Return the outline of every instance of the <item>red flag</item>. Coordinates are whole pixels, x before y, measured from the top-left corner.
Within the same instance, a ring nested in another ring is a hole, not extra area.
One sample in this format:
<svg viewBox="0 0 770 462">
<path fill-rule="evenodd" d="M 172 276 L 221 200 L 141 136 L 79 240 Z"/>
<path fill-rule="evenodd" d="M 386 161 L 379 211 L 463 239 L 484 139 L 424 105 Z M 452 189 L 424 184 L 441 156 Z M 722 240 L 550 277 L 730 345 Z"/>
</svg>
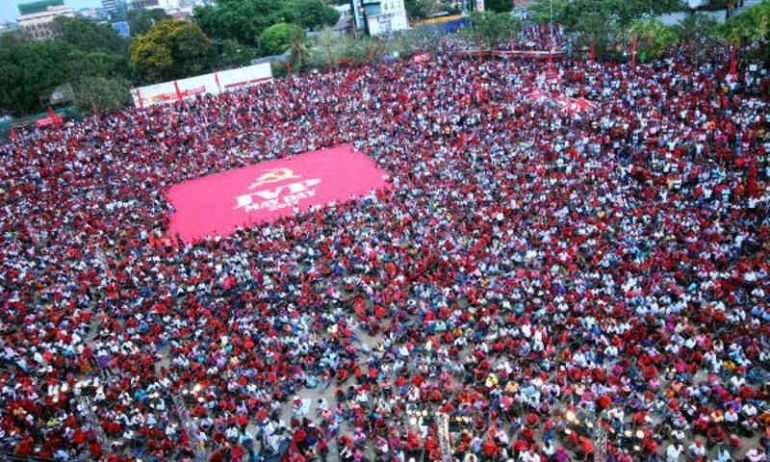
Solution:
<svg viewBox="0 0 770 462">
<path fill-rule="evenodd" d="M 290 60 L 286 60 L 286 64 L 288 76 L 292 74 L 292 68 Z"/>
<path fill-rule="evenodd" d="M 737 74 L 736 53 L 737 55 L 737 45 L 734 41 L 731 45 L 730 69 L 729 74 L 733 76 Z"/>
<path fill-rule="evenodd" d="M 141 92 L 139 88 L 136 89 L 136 94 L 139 105 L 139 108 L 142 109 L 144 108 L 144 101 L 141 95 Z"/>
<path fill-rule="evenodd" d="M 214 74 L 215 82 L 216 84 L 220 93 L 222 92 L 221 85 L 218 77 L 218 73 L 216 73 Z"/>
<path fill-rule="evenodd" d="M 49 106 L 48 109 L 48 117 L 50 121 L 50 123 L 54 125 L 54 127 L 58 129 L 60 124 L 61 118 L 55 114 L 51 106 Z"/>
<path fill-rule="evenodd" d="M 597 62 L 596 61 L 595 39 L 595 35 L 591 34 L 590 53 L 590 61 L 593 63 Z"/>
<path fill-rule="evenodd" d="M 368 60 L 371 62 L 373 59 L 373 45 L 370 44 L 369 47 Z"/>
<path fill-rule="evenodd" d="M 182 100 L 182 96 L 178 83 L 178 81 L 174 81 L 174 86 L 177 98 L 180 102 Z"/>
<path fill-rule="evenodd" d="M 549 51 L 548 56 L 548 74 L 551 75 L 554 73 L 553 64 L 553 56 L 554 50 L 552 47 Z"/>
<path fill-rule="evenodd" d="M 15 126 L 11 126 L 10 131 L 10 136 L 13 141 L 17 141 L 17 137 L 16 128 Z"/>
<path fill-rule="evenodd" d="M 632 38 L 631 45 L 631 49 L 632 65 L 635 69 L 637 62 L 637 37 L 635 34 Z"/>
</svg>

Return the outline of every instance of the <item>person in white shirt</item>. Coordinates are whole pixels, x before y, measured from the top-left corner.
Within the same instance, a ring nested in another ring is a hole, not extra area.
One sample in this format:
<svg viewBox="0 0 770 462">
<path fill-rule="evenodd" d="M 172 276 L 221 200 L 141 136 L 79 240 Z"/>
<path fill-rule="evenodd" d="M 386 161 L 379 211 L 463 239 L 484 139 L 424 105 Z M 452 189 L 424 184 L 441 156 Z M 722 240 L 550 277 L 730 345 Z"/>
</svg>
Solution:
<svg viewBox="0 0 770 462">
<path fill-rule="evenodd" d="M 682 444 L 678 443 L 672 443 L 667 447 L 666 454 L 666 458 L 667 462 L 678 462 L 681 454 L 682 454 L 684 448 L 683 448 Z"/>
<path fill-rule="evenodd" d="M 758 446 L 758 447 L 750 449 L 745 456 L 746 460 L 750 462 L 766 462 L 768 459 L 767 455 L 762 446 Z"/>
</svg>

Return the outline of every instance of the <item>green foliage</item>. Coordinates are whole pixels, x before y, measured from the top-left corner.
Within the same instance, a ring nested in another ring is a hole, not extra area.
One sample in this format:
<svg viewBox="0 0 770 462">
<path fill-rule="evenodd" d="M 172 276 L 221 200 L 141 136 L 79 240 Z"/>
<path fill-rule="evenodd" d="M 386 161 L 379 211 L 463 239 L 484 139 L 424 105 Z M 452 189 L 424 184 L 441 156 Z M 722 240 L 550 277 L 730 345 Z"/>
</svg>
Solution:
<svg viewBox="0 0 770 462">
<path fill-rule="evenodd" d="M 306 29 L 313 29 L 322 26 L 333 26 L 339 20 L 339 13 L 334 9 L 327 6 L 320 0 L 289 0 L 282 9 L 279 15 L 286 22 L 296 24 Z"/>
<path fill-rule="evenodd" d="M 624 27 L 628 25 L 633 21 L 649 15 L 656 15 L 671 12 L 685 10 L 686 6 L 681 0 L 658 0 L 654 1 L 644 0 L 553 0 L 553 21 L 564 25 L 568 30 L 580 32 L 598 33 L 612 29 L 603 26 L 599 31 L 592 27 L 604 20 L 609 24 Z M 551 16 L 551 5 L 549 0 L 542 0 L 531 3 L 529 7 L 532 19 L 538 23 L 549 21 Z"/>
<path fill-rule="evenodd" d="M 131 35 L 135 37 L 146 34 L 156 23 L 172 18 L 162 9 L 155 8 L 157 9 L 133 9 L 128 11 L 127 18 Z"/>
<path fill-rule="evenodd" d="M 75 100 L 76 107 L 82 111 L 91 111 L 94 106 L 101 113 L 106 113 L 113 112 L 122 108 L 130 102 L 129 82 L 124 79 L 111 79 L 100 77 L 85 77 L 77 82 L 74 86 Z"/>
<path fill-rule="evenodd" d="M 257 46 L 258 41 L 264 30 L 275 24 L 282 23 L 293 23 L 305 28 L 312 29 L 336 23 L 339 16 L 336 10 L 327 6 L 322 0 L 227 0 L 219 2 L 216 6 L 209 6 L 199 7 L 194 10 L 194 17 L 197 24 L 210 36 L 221 40 L 232 39 L 246 45 Z"/>
<path fill-rule="evenodd" d="M 306 68 L 310 60 L 310 53 L 305 41 L 305 36 L 304 32 L 297 32 L 292 37 L 289 51 L 290 55 L 289 58 L 294 69 L 298 72 Z"/>
<path fill-rule="evenodd" d="M 257 50 L 250 46 L 242 44 L 232 39 L 226 39 L 219 44 L 218 45 L 218 57 L 219 65 L 226 66 L 241 66 L 249 64 L 251 60 L 255 58 L 258 54 Z"/>
<path fill-rule="evenodd" d="M 637 37 L 637 51 L 640 62 L 661 57 L 669 46 L 673 45 L 678 42 L 680 37 L 678 28 L 668 26 L 656 19 L 649 19 L 632 22 L 623 32 L 622 37 L 628 44 L 634 35 Z"/>
<path fill-rule="evenodd" d="M 298 36 L 304 36 L 304 31 L 297 25 L 285 23 L 279 23 L 271 26 L 264 30 L 259 38 L 260 48 L 264 55 L 277 55 L 285 53 L 290 47 L 292 42 Z"/>
<path fill-rule="evenodd" d="M 394 41 L 388 44 L 391 47 L 389 51 L 398 53 L 399 57 L 405 58 L 421 52 L 436 53 L 441 45 L 442 41 L 442 33 L 437 29 L 429 27 L 421 27 L 408 30 L 398 35 Z"/>
<path fill-rule="evenodd" d="M 698 8 L 698 10 L 707 11 L 714 11 L 727 9 L 732 6 L 735 7 L 736 0 L 709 0 L 706 4 Z"/>
<path fill-rule="evenodd" d="M 288 69 L 287 65 L 285 61 L 280 61 L 271 63 L 272 73 L 273 78 L 283 78 L 288 76 Z"/>
<path fill-rule="evenodd" d="M 98 24 L 93 21 L 78 18 L 58 17 L 54 20 L 60 25 L 62 34 L 61 40 L 70 44 L 78 49 L 86 52 L 99 50 L 118 55 L 125 55 L 128 45 L 128 41 L 119 36 L 115 30 L 109 26 Z"/>
<path fill-rule="evenodd" d="M 580 33 L 575 43 L 579 47 L 588 47 L 592 35 L 595 39 L 596 54 L 599 58 L 606 57 L 612 52 L 611 47 L 618 36 L 622 36 L 625 30 L 635 21 L 648 17 L 670 12 L 685 10 L 687 6 L 680 0 L 554 0 L 552 10 L 550 0 L 540 0 L 529 4 L 531 18 L 537 23 L 549 22 L 553 12 L 553 21 L 562 24 L 568 31 Z"/>
<path fill-rule="evenodd" d="M 679 33 L 681 41 L 689 43 L 697 43 L 716 39 L 718 35 L 719 22 L 707 15 L 699 13 L 696 13 L 689 16 L 678 25 Z"/>
<path fill-rule="evenodd" d="M 165 20 L 152 27 L 148 33 L 137 38 L 130 47 L 130 64 L 135 76 L 145 83 L 152 83 L 160 81 L 200 74 L 210 69 L 216 60 L 216 51 L 212 42 L 197 25 L 183 21 Z"/>
<path fill-rule="evenodd" d="M 739 14 L 731 17 L 720 27 L 718 32 L 721 37 L 730 42 L 735 42 L 741 45 L 747 45 L 753 42 L 761 41 L 764 42 L 770 38 L 770 0 L 764 0 L 763 2 L 756 4 Z"/>
<path fill-rule="evenodd" d="M 407 12 L 408 21 L 409 20 L 414 22 L 419 21 L 428 17 L 430 6 L 429 0 L 405 0 L 405 8 Z"/>
<path fill-rule="evenodd" d="M 510 12 L 513 6 L 513 0 L 485 0 L 485 10 L 489 11 L 501 13 Z"/>
<path fill-rule="evenodd" d="M 106 78 L 114 76 L 126 78 L 129 74 L 128 63 L 125 56 L 108 53 L 100 50 L 90 52 L 86 52 L 79 50 L 74 50 L 70 56 L 67 65 L 67 76 L 70 81 L 74 81 L 87 76 L 99 77 Z"/>
<path fill-rule="evenodd" d="M 494 48 L 516 36 L 519 32 L 521 28 L 521 24 L 518 19 L 507 13 L 498 13 L 487 11 L 483 13 L 475 12 L 471 13 L 469 23 L 463 28 L 462 33 L 467 36 L 470 40 L 487 48 Z"/>
<path fill-rule="evenodd" d="M 27 114 L 43 108 L 52 90 L 67 79 L 69 58 L 75 50 L 69 43 L 58 41 L 44 41 L 40 42 L 25 43 L 18 46 L 8 47 L 0 47 L 0 106 L 17 115 Z"/>
</svg>

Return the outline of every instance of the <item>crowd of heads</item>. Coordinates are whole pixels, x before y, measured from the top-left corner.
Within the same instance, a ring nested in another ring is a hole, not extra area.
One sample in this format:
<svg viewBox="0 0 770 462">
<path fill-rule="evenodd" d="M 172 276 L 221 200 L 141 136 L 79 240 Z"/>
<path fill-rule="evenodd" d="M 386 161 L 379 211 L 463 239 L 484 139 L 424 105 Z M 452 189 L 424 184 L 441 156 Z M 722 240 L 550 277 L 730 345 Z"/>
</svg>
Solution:
<svg viewBox="0 0 770 462">
<path fill-rule="evenodd" d="M 728 77 L 724 52 L 694 60 L 675 51 L 662 60 L 634 67 L 629 63 L 477 61 L 435 55 L 430 62 L 383 63 L 291 77 L 241 91 L 94 117 L 53 129 L 29 132 L 0 145 L 0 444 L 4 453 L 60 460 L 386 461 L 431 460 L 544 461 L 591 460 L 598 451 L 608 460 L 766 460 L 770 421 L 767 369 L 770 356 L 770 224 L 768 220 L 768 73 L 744 71 Z M 388 171 L 392 188 L 362 198 L 243 229 L 227 237 L 185 242 L 167 232 L 171 208 L 163 193 L 174 184 L 209 174 L 350 142 Z M 596 107 L 577 113 L 530 94 L 534 90 L 592 101 Z"/>
</svg>

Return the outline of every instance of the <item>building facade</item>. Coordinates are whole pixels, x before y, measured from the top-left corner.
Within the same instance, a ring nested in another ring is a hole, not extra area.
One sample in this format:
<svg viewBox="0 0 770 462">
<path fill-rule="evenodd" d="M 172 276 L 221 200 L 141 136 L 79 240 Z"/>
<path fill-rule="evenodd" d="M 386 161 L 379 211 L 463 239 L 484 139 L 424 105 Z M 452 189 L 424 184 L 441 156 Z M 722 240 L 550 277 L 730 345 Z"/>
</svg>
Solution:
<svg viewBox="0 0 770 462">
<path fill-rule="evenodd" d="M 104 10 L 108 13 L 113 14 L 119 11 L 123 3 L 119 0 L 102 0 L 101 2 Z"/>
<path fill-rule="evenodd" d="M 54 20 L 58 17 L 75 17 L 75 13 L 73 8 L 67 5 L 61 0 L 51 0 L 49 1 L 43 1 L 30 4 L 19 4 L 19 10 L 21 15 L 17 17 L 17 21 L 25 39 L 37 41 L 52 39 L 61 35 L 61 31 L 58 25 Z"/>
<path fill-rule="evenodd" d="M 404 0 L 351 0 L 351 7 L 354 25 L 358 30 L 363 30 L 372 36 L 381 36 L 408 29 L 409 28 Z"/>
</svg>

